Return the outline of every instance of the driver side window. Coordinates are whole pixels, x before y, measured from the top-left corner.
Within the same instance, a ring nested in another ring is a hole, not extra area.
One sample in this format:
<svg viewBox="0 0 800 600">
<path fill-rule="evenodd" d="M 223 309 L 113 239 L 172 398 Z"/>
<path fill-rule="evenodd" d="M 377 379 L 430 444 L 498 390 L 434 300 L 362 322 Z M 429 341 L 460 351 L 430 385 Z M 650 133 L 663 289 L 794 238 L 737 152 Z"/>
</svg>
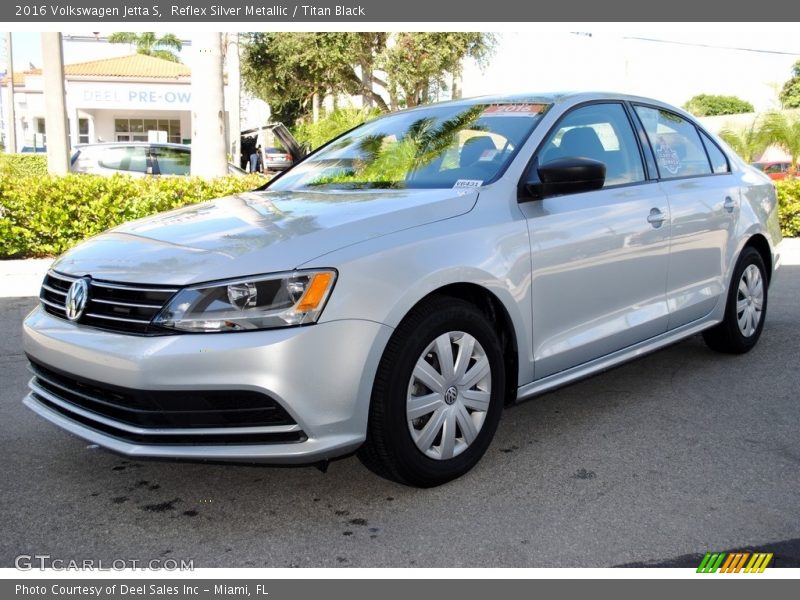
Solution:
<svg viewBox="0 0 800 600">
<path fill-rule="evenodd" d="M 578 157 L 587 158 L 601 162 L 606 165 L 606 175 L 604 187 L 640 182 L 646 179 L 637 143 L 628 118 L 621 104 L 609 103 L 605 104 L 594 104 L 578 108 L 567 114 L 540 148 L 539 165 L 544 165 L 552 160 L 569 157 Z"/>
</svg>

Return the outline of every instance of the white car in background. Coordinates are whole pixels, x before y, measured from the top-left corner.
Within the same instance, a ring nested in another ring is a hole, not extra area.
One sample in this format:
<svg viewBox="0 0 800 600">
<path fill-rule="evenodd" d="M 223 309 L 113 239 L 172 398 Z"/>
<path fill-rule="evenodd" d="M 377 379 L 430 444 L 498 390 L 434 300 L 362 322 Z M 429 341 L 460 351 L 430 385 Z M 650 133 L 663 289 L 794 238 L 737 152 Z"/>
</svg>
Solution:
<svg viewBox="0 0 800 600">
<path fill-rule="evenodd" d="M 76 146 L 71 159 L 71 172 L 101 175 L 125 174 L 135 177 L 143 177 L 147 175 L 173 175 L 186 176 L 190 175 L 191 161 L 191 146 L 185 144 L 146 142 L 112 142 L 108 143 L 86 144 Z M 245 175 L 245 171 L 232 164 L 228 164 L 228 173 L 232 175 Z"/>
</svg>

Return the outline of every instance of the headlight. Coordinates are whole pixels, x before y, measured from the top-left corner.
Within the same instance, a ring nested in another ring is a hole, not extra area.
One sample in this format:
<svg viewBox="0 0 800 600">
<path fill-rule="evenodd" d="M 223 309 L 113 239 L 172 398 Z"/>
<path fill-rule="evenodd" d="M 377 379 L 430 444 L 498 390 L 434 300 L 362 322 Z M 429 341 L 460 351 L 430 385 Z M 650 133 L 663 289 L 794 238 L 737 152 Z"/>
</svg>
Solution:
<svg viewBox="0 0 800 600">
<path fill-rule="evenodd" d="M 250 277 L 198 285 L 181 290 L 156 317 L 153 323 L 160 327 L 193 332 L 219 332 L 242 331 L 283 327 L 313 323 L 317 321 L 334 285 L 337 273 L 332 270 L 302 271 Z"/>
</svg>

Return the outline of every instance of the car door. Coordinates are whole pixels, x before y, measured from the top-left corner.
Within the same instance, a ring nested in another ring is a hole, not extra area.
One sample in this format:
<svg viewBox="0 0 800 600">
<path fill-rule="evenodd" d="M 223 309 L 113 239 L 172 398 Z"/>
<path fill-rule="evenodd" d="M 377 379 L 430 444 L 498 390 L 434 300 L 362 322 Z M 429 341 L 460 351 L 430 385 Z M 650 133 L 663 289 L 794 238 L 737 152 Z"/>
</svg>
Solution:
<svg viewBox="0 0 800 600">
<path fill-rule="evenodd" d="M 635 136 L 628 110 L 622 103 L 608 102 L 581 106 L 566 114 L 553 128 L 540 146 L 528 176 L 540 166 L 556 159 L 576 156 L 602 161 L 607 169 L 604 187 L 599 190 L 521 202 L 520 207 L 528 222 L 532 259 L 532 334 L 536 378 L 540 379 L 611 353 L 665 332 L 668 318 L 665 293 L 669 251 L 669 208 L 664 194 L 657 182 L 648 179 L 642 159 L 642 148 Z"/>
<path fill-rule="evenodd" d="M 731 171 L 726 157 L 709 136 L 686 119 L 672 112 L 656 107 L 637 105 L 635 111 L 647 135 L 658 165 L 661 188 L 667 196 L 671 212 L 671 246 L 667 282 L 667 301 L 670 314 L 668 328 L 673 329 L 707 316 L 724 297 L 725 287 L 724 275 L 732 253 L 735 219 L 738 213 L 740 202 L 738 180 Z"/>
</svg>

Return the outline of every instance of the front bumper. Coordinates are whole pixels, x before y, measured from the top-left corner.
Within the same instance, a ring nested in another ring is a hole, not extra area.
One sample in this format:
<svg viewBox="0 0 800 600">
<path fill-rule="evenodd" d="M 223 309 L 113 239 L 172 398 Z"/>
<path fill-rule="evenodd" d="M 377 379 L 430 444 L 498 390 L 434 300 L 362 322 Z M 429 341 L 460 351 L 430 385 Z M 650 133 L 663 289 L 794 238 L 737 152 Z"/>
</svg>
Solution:
<svg viewBox="0 0 800 600">
<path fill-rule="evenodd" d="M 78 326 L 36 309 L 25 319 L 23 335 L 24 351 L 36 362 L 75 377 L 133 390 L 168 391 L 230 390 L 255 391 L 271 397 L 288 412 L 297 425 L 246 427 L 160 428 L 135 427 L 54 398 L 33 379 L 24 403 L 36 412 L 67 431 L 99 445 L 128 456 L 283 463 L 309 463 L 345 454 L 357 448 L 365 439 L 371 387 L 382 351 L 393 329 L 371 321 L 352 320 L 321 323 L 311 326 L 267 331 L 220 334 L 188 334 L 151 337 L 127 335 Z M 260 443 L 249 443 L 243 440 L 256 434 L 280 438 L 290 432 L 302 432 L 301 441 Z M 160 434 L 166 439 L 191 437 L 191 443 L 142 443 L 139 439 L 157 439 Z M 225 436 L 225 443 L 208 443 Z M 236 435 L 241 435 L 243 441 L 237 444 Z"/>
</svg>

